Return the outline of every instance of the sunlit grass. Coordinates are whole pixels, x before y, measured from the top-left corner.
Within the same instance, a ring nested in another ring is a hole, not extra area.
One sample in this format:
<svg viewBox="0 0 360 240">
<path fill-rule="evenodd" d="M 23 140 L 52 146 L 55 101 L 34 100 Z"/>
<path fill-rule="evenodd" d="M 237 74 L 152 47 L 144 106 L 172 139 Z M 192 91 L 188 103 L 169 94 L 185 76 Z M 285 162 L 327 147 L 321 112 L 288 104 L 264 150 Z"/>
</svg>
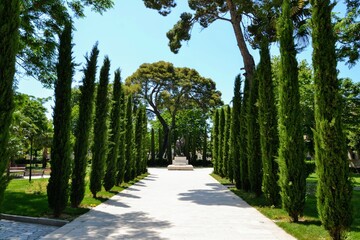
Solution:
<svg viewBox="0 0 360 240">
<path fill-rule="evenodd" d="M 26 216 L 39 217 L 52 217 L 52 210 L 48 207 L 47 196 L 47 189 L 48 179 L 33 179 L 30 184 L 28 180 L 22 179 L 12 179 L 5 192 L 5 196 L 0 211 L 1 213 Z M 97 198 L 93 198 L 89 188 L 89 180 L 86 181 L 86 187 L 85 196 L 79 208 L 72 208 L 68 205 L 60 218 L 63 219 L 71 220 L 88 211 L 92 208 L 107 200 L 136 182 L 146 177 L 149 174 L 143 174 L 134 181 L 120 185 L 122 186 L 114 186 L 108 193 L 103 189 L 97 193 Z"/>
<path fill-rule="evenodd" d="M 306 202 L 303 216 L 300 219 L 299 223 L 292 223 L 286 211 L 280 208 L 281 207 L 268 206 L 264 197 L 263 196 L 257 197 L 254 194 L 242 191 L 234 188 L 229 189 L 267 217 L 273 220 L 273 221 L 287 232 L 300 240 L 310 240 L 331 239 L 326 230 L 321 226 L 321 222 L 318 216 L 316 202 L 316 190 L 317 178 L 316 174 L 311 174 L 307 180 L 307 189 Z M 354 190 L 352 198 L 353 214 L 353 221 L 349 234 L 348 232 L 347 240 L 355 240 L 360 239 L 360 191 Z M 352 179 L 355 186 L 360 186 L 360 174 L 352 174 Z M 214 174 L 210 174 L 222 184 L 229 182 L 228 180 Z"/>
</svg>

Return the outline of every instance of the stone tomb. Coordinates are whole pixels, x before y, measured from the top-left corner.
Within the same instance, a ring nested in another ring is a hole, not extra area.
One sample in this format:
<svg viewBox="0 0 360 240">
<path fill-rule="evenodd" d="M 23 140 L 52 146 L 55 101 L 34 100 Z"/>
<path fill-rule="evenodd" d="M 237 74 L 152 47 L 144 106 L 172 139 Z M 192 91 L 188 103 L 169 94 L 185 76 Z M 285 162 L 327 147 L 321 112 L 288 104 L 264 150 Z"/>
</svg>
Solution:
<svg viewBox="0 0 360 240">
<path fill-rule="evenodd" d="M 168 170 L 193 170 L 193 166 L 188 164 L 188 161 L 185 156 L 175 156 L 174 160 L 173 160 L 171 165 L 168 165 Z"/>
</svg>

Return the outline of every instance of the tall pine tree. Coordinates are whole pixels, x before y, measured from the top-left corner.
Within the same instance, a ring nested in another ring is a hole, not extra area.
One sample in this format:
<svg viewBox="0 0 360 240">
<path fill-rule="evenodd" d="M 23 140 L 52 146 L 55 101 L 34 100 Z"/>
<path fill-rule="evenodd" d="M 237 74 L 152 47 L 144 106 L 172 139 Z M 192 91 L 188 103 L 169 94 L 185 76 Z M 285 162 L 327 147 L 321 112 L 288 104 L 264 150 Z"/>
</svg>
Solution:
<svg viewBox="0 0 360 240">
<path fill-rule="evenodd" d="M 231 134 L 231 145 L 230 143 L 232 150 L 231 149 L 232 156 L 231 156 L 233 163 L 233 169 L 235 184 L 237 189 L 240 189 L 242 186 L 242 184 L 240 172 L 240 139 L 241 127 L 240 123 L 241 103 L 241 96 L 240 92 L 241 84 L 241 77 L 239 74 L 235 79 L 234 88 L 233 107 L 232 111 Z"/>
<path fill-rule="evenodd" d="M 86 57 L 87 66 L 84 69 L 83 85 L 80 87 L 81 93 L 79 105 L 79 116 L 76 128 L 75 135 L 76 138 L 74 150 L 74 166 L 72 176 L 70 200 L 72 207 L 78 207 L 84 197 L 85 191 L 85 182 L 87 159 L 90 141 L 89 139 L 92 125 L 94 102 L 95 82 L 97 66 L 97 60 L 99 52 L 97 45 L 97 43 L 93 48 L 89 58 Z"/>
<path fill-rule="evenodd" d="M 306 178 L 303 148 L 303 140 L 300 113 L 300 99 L 298 81 L 298 73 L 296 55 L 296 51 L 293 36 L 293 24 L 290 16 L 291 12 L 290 4 L 290 0 L 284 0 L 282 4 L 282 9 L 281 16 L 278 23 L 278 28 L 280 44 L 281 63 L 280 72 L 280 78 L 278 90 L 279 94 L 278 122 L 279 126 L 279 155 L 278 160 L 280 173 L 279 178 L 279 184 L 281 189 L 282 205 L 294 222 L 298 222 L 298 218 L 303 212 L 305 203 L 306 185 Z"/>
<path fill-rule="evenodd" d="M 20 12 L 19 7 L 19 0 L 2 0 L 0 3 L 0 74 L 0 157 L 0 206 L 3 199 L 4 192 L 8 182 L 4 174 L 9 162 L 8 146 L 9 136 L 9 130 L 14 107 L 13 98 L 13 83 L 15 71 L 15 58 L 18 51 L 19 39 L 19 26 L 20 20 L 19 16 Z"/>
<path fill-rule="evenodd" d="M 351 215 L 351 203 L 352 187 L 350 183 L 348 161 L 344 135 L 342 129 L 342 122 L 341 118 L 342 108 L 342 98 L 339 92 L 339 82 L 337 78 L 335 46 L 335 36 L 332 25 L 331 16 L 333 5 L 329 0 L 311 0 L 312 8 L 313 65 L 314 69 L 315 95 L 315 120 L 316 124 L 315 141 L 315 149 L 317 173 L 319 179 L 317 187 L 317 206 L 320 218 L 323 225 L 333 239 L 339 240 L 345 237 L 344 233 L 350 226 L 352 218 Z"/>
<path fill-rule="evenodd" d="M 121 108 L 122 86 L 121 82 L 120 69 L 116 69 L 114 77 L 113 92 L 113 97 L 111 115 L 110 125 L 111 133 L 109 140 L 109 153 L 107 157 L 106 166 L 106 171 L 104 179 L 104 187 L 106 191 L 110 191 L 115 184 L 116 176 L 116 169 L 119 150 L 121 129 L 120 122 Z"/>
<path fill-rule="evenodd" d="M 132 96 L 128 96 L 127 99 L 126 105 L 125 124 L 125 139 L 126 139 L 124 155 L 125 163 L 125 167 L 124 182 L 128 182 L 132 180 L 133 162 L 133 136 L 132 111 Z"/>
<path fill-rule="evenodd" d="M 55 83 L 55 104 L 53 112 L 53 118 L 54 132 L 51 155 L 51 172 L 49 182 L 47 187 L 47 191 L 49 207 L 52 209 L 55 217 L 59 217 L 62 212 L 65 208 L 68 202 L 69 194 L 69 181 L 71 170 L 71 152 L 72 152 L 70 139 L 71 123 L 71 87 L 74 70 L 74 65 L 72 55 L 72 22 L 66 23 L 63 31 L 60 36 L 59 55 L 59 60 L 57 66 L 57 80 Z"/>
<path fill-rule="evenodd" d="M 260 62 L 258 67 L 259 87 L 259 98 L 258 103 L 260 132 L 261 154 L 263 170 L 262 186 L 262 190 L 269 204 L 276 206 L 280 200 L 280 189 L 278 185 L 278 176 L 279 172 L 276 160 L 279 143 L 277 127 L 277 114 L 275 102 L 274 89 L 272 78 L 272 73 L 270 55 L 268 40 L 264 38 L 261 44 L 260 55 Z"/>
<path fill-rule="evenodd" d="M 96 107 L 94 127 L 94 138 L 93 155 L 91 168 L 90 181 L 90 189 L 92 194 L 95 199 L 97 192 L 101 191 L 103 176 L 104 178 L 104 170 L 107 153 L 107 149 L 108 143 L 107 139 L 108 133 L 107 118 L 109 109 L 108 88 L 109 80 L 110 60 L 106 55 L 104 59 L 103 65 L 100 71 L 100 78 L 98 87 L 97 92 L 96 103 Z"/>
</svg>

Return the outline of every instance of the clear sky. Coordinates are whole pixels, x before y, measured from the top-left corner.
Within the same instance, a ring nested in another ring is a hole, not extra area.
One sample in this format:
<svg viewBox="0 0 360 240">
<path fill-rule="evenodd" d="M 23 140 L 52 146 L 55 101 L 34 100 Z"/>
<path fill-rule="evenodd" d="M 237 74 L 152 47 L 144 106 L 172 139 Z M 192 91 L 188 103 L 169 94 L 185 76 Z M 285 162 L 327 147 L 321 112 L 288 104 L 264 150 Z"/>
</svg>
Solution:
<svg viewBox="0 0 360 240">
<path fill-rule="evenodd" d="M 163 17 L 154 10 L 146 8 L 141 0 L 117 0 L 114 8 L 102 15 L 87 11 L 87 17 L 82 19 L 75 19 L 74 46 L 73 51 L 76 63 L 83 64 L 85 54 L 91 51 L 94 44 L 98 40 L 100 53 L 98 61 L 98 73 L 105 55 L 108 55 L 111 61 L 111 80 L 114 72 L 118 67 L 122 71 L 121 75 L 123 80 L 134 72 L 143 63 L 151 63 L 163 60 L 173 63 L 177 67 L 188 67 L 196 69 L 203 76 L 213 79 L 217 85 L 217 89 L 221 91 L 224 103 L 229 103 L 233 95 L 233 83 L 235 77 L 243 66 L 242 58 L 236 43 L 234 34 L 230 23 L 218 20 L 206 29 L 202 29 L 198 24 L 193 27 L 191 41 L 184 43 L 178 54 L 172 53 L 169 48 L 166 33 L 178 20 L 181 13 L 188 10 L 187 1 L 177 1 L 178 5 L 169 16 Z M 53 90 L 43 89 L 40 83 L 31 78 L 19 80 L 18 91 L 38 97 L 44 97 L 53 96 Z M 351 69 L 339 62 L 340 77 L 349 77 L 355 81 L 359 81 L 360 63 Z M 307 59 L 311 64 L 311 46 L 298 56 L 298 60 Z M 79 85 L 83 74 L 78 70 L 74 79 L 73 86 Z M 272 49 L 272 55 L 278 55 L 278 44 L 273 44 Z M 257 51 L 251 51 L 257 64 L 259 59 Z M 47 104 L 48 109 L 51 109 L 52 102 Z M 82 64 L 76 70 L 82 69 Z M 47 115 L 51 118 L 51 112 Z"/>
</svg>

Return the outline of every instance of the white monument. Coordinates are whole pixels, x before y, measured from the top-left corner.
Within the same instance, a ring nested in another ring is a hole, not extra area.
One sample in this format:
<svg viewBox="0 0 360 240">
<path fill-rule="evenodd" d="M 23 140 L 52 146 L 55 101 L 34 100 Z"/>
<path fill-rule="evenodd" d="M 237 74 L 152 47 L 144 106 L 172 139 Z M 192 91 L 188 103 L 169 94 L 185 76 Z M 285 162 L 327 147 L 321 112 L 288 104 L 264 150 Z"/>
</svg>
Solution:
<svg viewBox="0 0 360 240">
<path fill-rule="evenodd" d="M 193 166 L 188 164 L 188 159 L 187 161 L 186 156 L 175 156 L 174 160 L 173 160 L 171 165 L 168 165 L 168 170 L 193 170 Z"/>
</svg>

